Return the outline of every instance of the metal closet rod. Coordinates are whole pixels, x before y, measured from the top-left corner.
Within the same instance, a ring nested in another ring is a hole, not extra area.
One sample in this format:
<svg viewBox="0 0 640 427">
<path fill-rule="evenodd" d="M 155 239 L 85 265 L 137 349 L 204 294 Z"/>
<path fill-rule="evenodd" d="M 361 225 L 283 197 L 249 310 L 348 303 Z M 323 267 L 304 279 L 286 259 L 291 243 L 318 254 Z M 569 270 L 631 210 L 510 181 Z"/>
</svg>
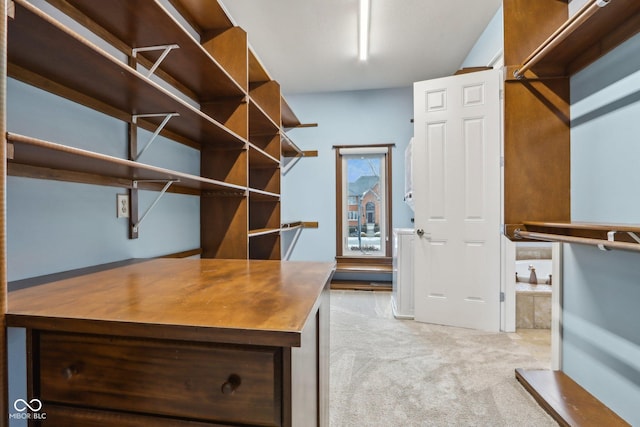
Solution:
<svg viewBox="0 0 640 427">
<path fill-rule="evenodd" d="M 625 250 L 636 251 L 640 252 L 640 244 L 634 243 L 615 241 L 589 238 L 570 236 L 554 234 L 544 233 L 530 232 L 518 229 L 514 233 L 516 237 L 526 238 L 535 240 L 550 241 L 556 241 L 566 243 L 574 243 L 595 246 L 602 250 L 616 249 Z"/>
<path fill-rule="evenodd" d="M 572 34 L 577 28 L 594 14 L 601 8 L 609 4 L 613 0 L 593 0 L 589 3 L 585 4 L 573 17 L 568 20 L 560 27 L 548 38 L 515 70 L 513 74 L 515 79 L 522 79 L 525 73 L 543 58 L 550 51 Z"/>
</svg>

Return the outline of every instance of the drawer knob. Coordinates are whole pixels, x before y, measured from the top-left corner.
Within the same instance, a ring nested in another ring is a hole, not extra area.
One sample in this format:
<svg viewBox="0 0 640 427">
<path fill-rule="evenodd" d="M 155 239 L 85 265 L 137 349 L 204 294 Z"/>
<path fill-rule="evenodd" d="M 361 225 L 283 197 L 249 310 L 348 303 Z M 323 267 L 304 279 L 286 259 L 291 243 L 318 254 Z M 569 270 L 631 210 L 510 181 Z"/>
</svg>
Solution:
<svg viewBox="0 0 640 427">
<path fill-rule="evenodd" d="M 69 380 L 73 377 L 79 374 L 81 369 L 81 364 L 72 364 L 62 370 L 62 374 L 65 379 Z"/>
<path fill-rule="evenodd" d="M 221 389 L 222 393 L 226 395 L 230 395 L 234 393 L 236 389 L 240 386 L 241 382 L 241 378 L 237 375 L 233 374 L 228 377 L 227 381 L 223 383 Z"/>
</svg>

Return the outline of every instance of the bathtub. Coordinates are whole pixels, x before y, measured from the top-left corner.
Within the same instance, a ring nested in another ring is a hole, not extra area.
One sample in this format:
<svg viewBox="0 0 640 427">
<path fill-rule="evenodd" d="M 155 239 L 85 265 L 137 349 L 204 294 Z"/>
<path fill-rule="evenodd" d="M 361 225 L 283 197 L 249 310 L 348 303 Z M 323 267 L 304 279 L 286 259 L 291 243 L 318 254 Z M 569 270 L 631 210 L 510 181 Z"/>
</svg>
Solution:
<svg viewBox="0 0 640 427">
<path fill-rule="evenodd" d="M 550 276 L 552 273 L 552 259 L 529 259 L 527 260 L 516 260 L 516 281 L 522 283 L 529 283 L 530 275 L 529 265 L 536 269 L 535 270 L 538 284 L 550 284 Z"/>
<path fill-rule="evenodd" d="M 552 259 L 526 259 L 516 261 L 516 271 L 517 275 L 516 288 L 516 328 L 524 328 L 549 329 L 551 325 L 551 299 L 552 285 L 549 284 L 549 277 L 552 272 Z M 529 266 L 533 266 L 536 270 L 537 284 L 529 284 L 530 275 Z"/>
</svg>

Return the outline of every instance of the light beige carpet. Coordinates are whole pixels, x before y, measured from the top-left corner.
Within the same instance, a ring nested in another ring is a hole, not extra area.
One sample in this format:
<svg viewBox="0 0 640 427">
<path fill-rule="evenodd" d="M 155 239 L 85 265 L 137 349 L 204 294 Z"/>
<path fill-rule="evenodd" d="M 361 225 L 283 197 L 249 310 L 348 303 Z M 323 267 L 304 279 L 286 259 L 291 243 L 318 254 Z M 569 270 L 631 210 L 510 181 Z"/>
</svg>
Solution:
<svg viewBox="0 0 640 427">
<path fill-rule="evenodd" d="M 330 419 L 332 427 L 355 426 L 519 426 L 558 426 L 521 386 L 514 378 L 514 368 L 547 368 L 524 347 L 517 344 L 507 334 L 482 332 L 394 319 L 391 310 L 389 292 L 331 291 L 331 354 Z"/>
</svg>

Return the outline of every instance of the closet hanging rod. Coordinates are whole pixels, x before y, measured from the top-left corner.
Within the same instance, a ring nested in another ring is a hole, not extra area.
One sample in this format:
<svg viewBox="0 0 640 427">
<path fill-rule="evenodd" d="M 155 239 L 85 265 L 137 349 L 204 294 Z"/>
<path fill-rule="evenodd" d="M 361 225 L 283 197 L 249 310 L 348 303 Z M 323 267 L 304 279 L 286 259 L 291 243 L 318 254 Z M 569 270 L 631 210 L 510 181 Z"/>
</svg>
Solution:
<svg viewBox="0 0 640 427">
<path fill-rule="evenodd" d="M 554 241 L 566 243 L 574 243 L 595 246 L 602 250 L 615 249 L 635 251 L 640 251 L 640 244 L 636 243 L 606 240 L 580 237 L 570 236 L 555 234 L 532 232 L 525 231 L 520 229 L 516 229 L 513 234 L 519 238 L 523 238 L 535 240 L 548 241 Z"/>
<path fill-rule="evenodd" d="M 579 10 L 573 17 L 568 20 L 560 27 L 548 38 L 528 57 L 524 61 L 513 73 L 514 78 L 519 79 L 524 78 L 524 74 L 542 59 L 544 58 L 547 53 L 558 45 L 568 37 L 583 23 L 599 10 L 609 4 L 613 0 L 592 0 L 592 2 L 588 3 Z"/>
</svg>

